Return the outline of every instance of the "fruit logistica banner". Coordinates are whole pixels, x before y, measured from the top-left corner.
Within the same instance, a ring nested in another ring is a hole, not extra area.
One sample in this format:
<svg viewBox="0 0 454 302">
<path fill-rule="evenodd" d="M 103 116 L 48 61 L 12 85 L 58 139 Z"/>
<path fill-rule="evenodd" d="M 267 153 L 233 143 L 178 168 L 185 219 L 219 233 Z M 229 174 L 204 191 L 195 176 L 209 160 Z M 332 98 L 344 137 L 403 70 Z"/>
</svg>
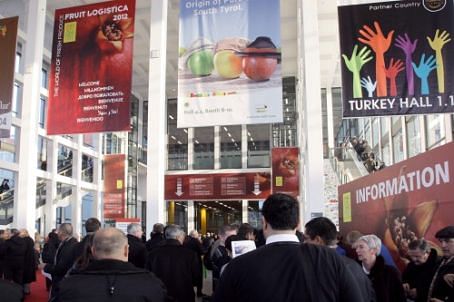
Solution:
<svg viewBox="0 0 454 302">
<path fill-rule="evenodd" d="M 443 0 L 414 0 L 412 1 L 398 1 L 338 7 L 342 74 L 343 102 L 343 117 L 353 117 L 454 112 L 454 70 L 449 67 L 454 65 L 454 12 L 453 1 Z"/>
<path fill-rule="evenodd" d="M 340 230 L 344 237 L 352 230 L 357 230 L 364 234 L 375 234 L 380 237 L 391 252 L 394 259 L 400 268 L 404 267 L 406 260 L 408 245 L 412 240 L 424 238 L 437 247 L 438 241 L 433 237 L 437 231 L 445 226 L 454 224 L 454 142 L 442 146 L 341 186 L 338 189 Z"/>
<path fill-rule="evenodd" d="M 104 218 L 108 219 L 125 218 L 125 155 L 123 154 L 104 155 Z"/>
<path fill-rule="evenodd" d="M 291 147 L 293 148 L 272 148 L 272 175 L 273 179 L 272 192 L 275 193 L 284 193 L 296 197 L 299 195 L 299 148 Z"/>
<path fill-rule="evenodd" d="M 0 19 L 0 95 L 0 138 L 10 138 L 10 132 L 12 116 L 11 110 L 12 110 L 14 75 L 16 48 L 18 24 L 18 17 L 12 17 L 10 18 Z"/>
<path fill-rule="evenodd" d="M 282 98 L 280 20 L 280 0 L 180 0 L 180 17 L 178 89 L 178 113 L 177 124 L 179 128 L 221 125 L 271 123 L 282 122 Z"/>
<path fill-rule="evenodd" d="M 84 133 L 110 131 L 121 131 L 130 129 L 130 106 L 129 102 L 131 90 L 135 4 L 135 0 L 120 0 L 55 10 L 55 19 L 50 78 L 49 99 L 47 129 L 48 134 Z"/>
</svg>

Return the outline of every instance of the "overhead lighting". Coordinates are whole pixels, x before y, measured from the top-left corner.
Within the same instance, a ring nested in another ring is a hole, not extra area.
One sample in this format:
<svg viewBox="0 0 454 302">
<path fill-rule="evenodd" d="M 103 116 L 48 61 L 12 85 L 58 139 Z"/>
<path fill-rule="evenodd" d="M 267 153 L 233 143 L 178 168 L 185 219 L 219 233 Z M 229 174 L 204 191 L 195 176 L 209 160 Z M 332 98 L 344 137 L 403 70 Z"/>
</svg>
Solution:
<svg viewBox="0 0 454 302">
<path fill-rule="evenodd" d="M 177 141 L 177 143 L 181 145 L 183 143 L 181 141 Z"/>
<path fill-rule="evenodd" d="M 226 128 L 224 125 L 223 129 L 227 132 L 228 132 L 227 126 Z"/>
<path fill-rule="evenodd" d="M 172 135 L 171 138 L 174 140 L 176 140 L 176 137 Z"/>
<path fill-rule="evenodd" d="M 246 133 L 248 134 L 246 135 L 251 136 L 251 133 L 249 132 Z"/>
<path fill-rule="evenodd" d="M 230 137 L 232 137 L 230 133 L 228 131 L 227 135 Z"/>
<path fill-rule="evenodd" d="M 287 112 L 289 112 L 289 108 L 287 106 L 286 111 Z"/>
<path fill-rule="evenodd" d="M 188 131 L 187 129 L 183 129 L 183 130 L 187 135 Z"/>
<path fill-rule="evenodd" d="M 170 115 L 168 115 L 170 119 L 174 120 L 174 117 L 173 116 L 169 114 Z"/>
<path fill-rule="evenodd" d="M 193 141 L 197 144 L 199 144 L 199 141 L 196 139 Z"/>
<path fill-rule="evenodd" d="M 288 98 L 283 99 L 285 100 L 285 104 L 288 105 Z"/>
<path fill-rule="evenodd" d="M 235 142 L 235 139 L 233 138 L 230 139 L 232 140 L 230 141 Z"/>
<path fill-rule="evenodd" d="M 250 141 L 253 142 L 255 140 L 251 137 L 250 136 Z"/>
</svg>

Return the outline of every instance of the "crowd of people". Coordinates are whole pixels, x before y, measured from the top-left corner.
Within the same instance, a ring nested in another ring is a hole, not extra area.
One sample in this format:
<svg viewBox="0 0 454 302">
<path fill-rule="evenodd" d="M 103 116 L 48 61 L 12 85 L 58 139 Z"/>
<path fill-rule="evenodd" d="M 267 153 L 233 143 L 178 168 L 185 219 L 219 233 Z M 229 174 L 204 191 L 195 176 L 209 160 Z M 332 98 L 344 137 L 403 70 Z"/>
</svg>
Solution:
<svg viewBox="0 0 454 302">
<path fill-rule="evenodd" d="M 29 289 L 28 284 L 34 281 L 37 266 L 49 277 L 50 301 L 89 301 L 163 301 L 194 302 L 197 297 L 216 302 L 230 301 L 307 301 L 390 302 L 423 301 L 427 302 L 454 301 L 454 226 L 448 226 L 439 230 L 435 236 L 440 242 L 443 254 L 438 254 L 436 249 L 423 239 L 410 242 L 408 256 L 410 262 L 402 275 L 395 265 L 386 248 L 375 234 L 364 235 L 355 230 L 347 235 L 347 245 L 341 240 L 333 222 L 324 217 L 315 218 L 306 223 L 303 232 L 299 232 L 300 213 L 298 200 L 284 194 L 273 194 L 267 198 L 262 207 L 262 229 L 258 231 L 248 224 L 222 226 L 217 234 L 200 234 L 194 230 L 187 235 L 179 225 L 155 224 L 148 240 L 144 240 L 141 225 L 133 222 L 127 228 L 127 235 L 115 228 L 102 228 L 98 219 L 90 218 L 85 222 L 86 235 L 79 243 L 74 237 L 72 225 L 68 223 L 61 224 L 57 230 L 49 234 L 41 254 L 25 231 L 10 230 L 11 234 L 3 231 L 0 243 L 0 280 L 0 301 L 21 301 Z M 253 240 L 257 248 L 234 258 L 236 241 Z M 211 298 L 203 293 L 203 267 L 212 271 L 213 293 Z"/>
<path fill-rule="evenodd" d="M 371 173 L 381 170 L 385 167 L 385 163 L 383 161 L 376 157 L 375 153 L 372 150 L 367 140 L 363 139 L 359 139 L 355 137 L 350 138 L 350 143 L 355 151 L 357 155 L 359 160 L 363 163 L 367 171 Z"/>
</svg>

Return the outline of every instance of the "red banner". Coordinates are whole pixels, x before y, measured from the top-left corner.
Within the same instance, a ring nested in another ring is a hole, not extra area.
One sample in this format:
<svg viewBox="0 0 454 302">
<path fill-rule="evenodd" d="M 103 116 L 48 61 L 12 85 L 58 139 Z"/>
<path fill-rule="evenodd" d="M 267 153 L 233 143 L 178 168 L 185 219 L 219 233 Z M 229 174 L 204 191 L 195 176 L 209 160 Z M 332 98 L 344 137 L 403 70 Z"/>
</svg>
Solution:
<svg viewBox="0 0 454 302">
<path fill-rule="evenodd" d="M 16 54 L 16 46 L 18 23 L 18 17 L 10 17 L 12 18 L 0 19 L 0 95 L 0 138 L 10 138 L 10 132 L 12 116 L 11 115 L 13 91 L 14 79 L 15 58 Z"/>
<path fill-rule="evenodd" d="M 104 158 L 104 218 L 108 219 L 123 218 L 125 217 L 125 154 L 115 154 L 113 155 L 105 155 Z"/>
<path fill-rule="evenodd" d="M 258 200 L 265 199 L 270 193 L 270 173 L 227 173 L 223 174 L 198 174 L 176 175 L 165 175 L 165 200 L 215 200 L 219 199 L 226 200 L 236 200 L 241 199 Z"/>
<path fill-rule="evenodd" d="M 424 238 L 436 246 L 437 241 L 433 236 L 438 230 L 448 225 L 454 225 L 454 143 L 450 143 L 424 153 L 339 187 L 339 218 L 341 234 L 345 235 L 352 230 L 357 230 L 364 234 L 375 234 L 380 237 L 391 252 L 394 259 L 400 268 L 404 267 L 406 260 L 408 245 L 414 239 Z"/>
<path fill-rule="evenodd" d="M 135 0 L 118 0 L 82 6 L 60 9 L 55 11 L 55 17 L 50 80 L 47 130 L 49 134 L 88 133 L 93 132 L 126 131 L 130 129 L 130 99 L 131 89 Z"/>
<path fill-rule="evenodd" d="M 299 195 L 299 148 L 292 147 L 294 148 L 272 148 L 272 175 L 273 179 L 272 190 L 273 193 L 284 193 L 296 197 Z"/>
</svg>

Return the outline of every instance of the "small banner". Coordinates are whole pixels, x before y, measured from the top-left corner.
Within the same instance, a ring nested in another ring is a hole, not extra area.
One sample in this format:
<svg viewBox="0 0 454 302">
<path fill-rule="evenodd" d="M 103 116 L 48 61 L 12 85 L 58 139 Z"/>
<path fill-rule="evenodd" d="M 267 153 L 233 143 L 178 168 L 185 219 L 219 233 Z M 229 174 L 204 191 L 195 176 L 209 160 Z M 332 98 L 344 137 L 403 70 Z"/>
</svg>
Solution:
<svg viewBox="0 0 454 302">
<path fill-rule="evenodd" d="M 48 134 L 88 133 L 95 132 L 128 131 L 130 127 L 130 103 L 134 28 L 135 0 L 118 0 L 82 6 L 60 9 L 55 11 L 55 18 L 50 79 L 47 130 Z"/>
<path fill-rule="evenodd" d="M 352 230 L 357 230 L 364 234 L 375 234 L 381 238 L 390 251 L 396 263 L 401 269 L 405 267 L 407 260 L 408 245 L 412 240 L 424 238 L 436 247 L 438 243 L 434 236 L 437 231 L 446 226 L 454 224 L 454 143 L 449 143 L 374 173 L 338 187 L 340 230 L 344 237 Z"/>
<path fill-rule="evenodd" d="M 259 200 L 266 199 L 270 193 L 270 173 L 236 173 L 214 174 L 197 174 L 175 175 L 165 175 L 165 199 L 168 200 L 236 200 L 240 199 Z"/>
<path fill-rule="evenodd" d="M 125 155 L 123 154 L 104 155 L 104 218 L 109 219 L 124 218 L 125 216 Z"/>
<path fill-rule="evenodd" d="M 294 148 L 272 148 L 272 190 L 273 194 L 276 193 L 284 193 L 296 197 L 299 195 L 299 148 L 292 147 Z"/>
<path fill-rule="evenodd" d="M 280 0 L 206 0 L 202 1 L 180 0 L 180 8 L 178 94 L 178 111 L 177 126 L 181 128 L 220 125 L 278 123 L 283 121 L 282 96 L 280 18 Z"/>
<path fill-rule="evenodd" d="M 340 40 L 343 102 L 343 117 L 354 117 L 439 113 L 454 112 L 454 71 L 451 67 L 454 63 L 454 12 L 453 1 L 441 0 L 413 0 L 376 3 L 338 7 Z"/>
<path fill-rule="evenodd" d="M 18 22 L 18 17 L 12 17 L 10 18 L 0 19 L 0 96 L 0 138 L 10 138 L 10 133 L 12 117 L 12 109 L 14 78 L 15 64 Z"/>
</svg>

